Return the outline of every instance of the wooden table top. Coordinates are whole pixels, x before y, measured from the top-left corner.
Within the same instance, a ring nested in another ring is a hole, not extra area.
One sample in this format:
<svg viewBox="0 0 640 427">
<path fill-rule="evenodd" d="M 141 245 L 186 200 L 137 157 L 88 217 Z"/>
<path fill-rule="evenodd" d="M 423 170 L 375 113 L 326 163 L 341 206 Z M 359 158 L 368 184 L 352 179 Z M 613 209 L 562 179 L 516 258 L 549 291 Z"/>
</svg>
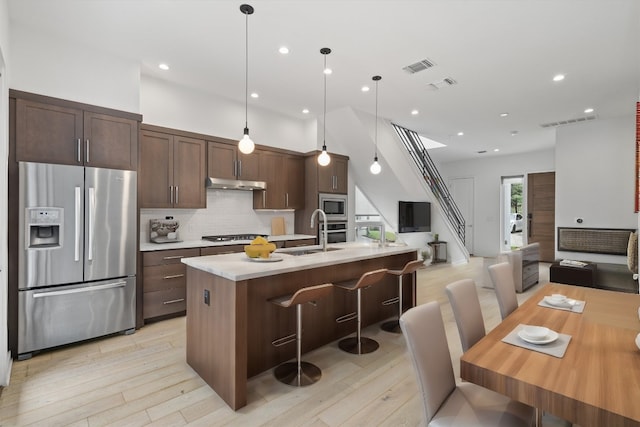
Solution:
<svg viewBox="0 0 640 427">
<path fill-rule="evenodd" d="M 640 304 L 640 295 L 552 283 L 544 286 L 460 358 L 462 379 L 485 387 L 583 426 L 640 426 L 640 351 L 635 344 L 635 339 L 640 330 L 638 311 Z M 501 342 L 504 337 L 520 323 L 547 327 L 555 331 L 573 336 L 564 357 L 559 358 Z M 543 296 L 557 293 L 586 302 L 583 314 L 537 306 Z"/>
</svg>

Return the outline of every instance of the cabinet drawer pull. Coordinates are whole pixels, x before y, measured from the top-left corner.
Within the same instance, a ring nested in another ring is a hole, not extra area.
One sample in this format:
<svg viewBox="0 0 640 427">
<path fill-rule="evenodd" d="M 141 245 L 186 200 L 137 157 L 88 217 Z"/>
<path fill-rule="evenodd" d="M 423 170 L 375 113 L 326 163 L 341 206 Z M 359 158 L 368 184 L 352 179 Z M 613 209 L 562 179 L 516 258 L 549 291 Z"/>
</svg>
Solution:
<svg viewBox="0 0 640 427">
<path fill-rule="evenodd" d="M 399 297 L 396 297 L 392 298 L 384 301 L 383 300 L 381 304 L 384 306 L 393 305 L 399 302 Z"/>
<path fill-rule="evenodd" d="M 81 140 L 79 137 L 77 140 L 77 162 L 80 163 L 81 163 Z"/>
<path fill-rule="evenodd" d="M 296 340 L 296 334 L 292 334 L 287 336 L 286 336 L 272 341 L 272 345 L 276 347 L 279 347 L 287 344 Z"/>
<path fill-rule="evenodd" d="M 179 203 L 179 186 L 175 186 L 175 204 L 178 205 Z"/>
<path fill-rule="evenodd" d="M 184 277 L 184 274 L 175 274 L 177 275 L 172 275 L 164 276 L 163 279 L 172 279 Z"/>
<path fill-rule="evenodd" d="M 178 298 L 180 299 L 176 299 L 168 301 L 164 301 L 163 304 L 164 305 L 166 305 L 176 303 L 182 302 L 186 299 L 182 298 Z"/>
<path fill-rule="evenodd" d="M 173 186 L 168 187 L 170 188 L 170 204 L 173 204 Z"/>
<path fill-rule="evenodd" d="M 336 323 L 343 323 L 357 318 L 357 314 L 356 312 L 352 312 L 343 316 L 341 316 L 335 319 Z"/>
<path fill-rule="evenodd" d="M 86 139 L 86 163 L 90 163 L 90 140 L 88 139 Z"/>
<path fill-rule="evenodd" d="M 175 256 L 166 256 L 162 258 L 165 260 L 180 259 L 184 257 L 183 255 L 177 255 Z"/>
</svg>

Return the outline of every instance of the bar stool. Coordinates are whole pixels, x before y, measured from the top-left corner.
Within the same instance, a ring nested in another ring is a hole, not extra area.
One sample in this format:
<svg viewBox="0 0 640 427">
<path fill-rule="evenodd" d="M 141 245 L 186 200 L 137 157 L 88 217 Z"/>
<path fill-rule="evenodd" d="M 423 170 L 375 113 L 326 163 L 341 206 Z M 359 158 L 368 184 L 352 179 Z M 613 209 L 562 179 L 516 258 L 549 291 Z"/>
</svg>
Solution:
<svg viewBox="0 0 640 427">
<path fill-rule="evenodd" d="M 348 314 L 335 320 L 339 323 L 355 319 L 357 319 L 357 326 L 356 337 L 350 337 L 342 339 L 338 344 L 342 350 L 353 354 L 363 354 L 370 353 L 378 349 L 379 345 L 375 340 L 361 336 L 362 311 L 361 308 L 361 292 L 363 288 L 368 287 L 380 281 L 387 274 L 387 269 L 380 269 L 364 273 L 359 279 L 336 283 L 334 285 L 349 291 L 357 290 L 357 312 Z"/>
<path fill-rule="evenodd" d="M 414 274 L 416 270 L 424 265 L 423 260 L 414 260 L 408 262 L 402 269 L 394 270 L 389 269 L 386 273 L 398 276 L 398 297 L 387 300 L 382 303 L 384 305 L 389 305 L 397 303 L 399 304 L 399 310 L 398 319 L 385 322 L 381 325 L 381 329 L 393 333 L 400 334 L 401 330 L 399 324 L 399 319 L 403 313 L 403 276 L 406 274 Z"/>
<path fill-rule="evenodd" d="M 310 385 L 318 381 L 322 374 L 320 369 L 316 366 L 308 362 L 301 361 L 302 333 L 302 305 L 306 303 L 315 303 L 316 300 L 326 296 L 330 293 L 333 286 L 331 283 L 306 287 L 298 290 L 292 295 L 287 295 L 270 299 L 270 302 L 281 307 L 287 308 L 296 304 L 296 332 L 295 339 L 297 343 L 296 356 L 296 362 L 286 362 L 279 365 L 274 369 L 274 375 L 277 380 L 286 384 L 299 387 Z M 282 341 L 277 345 L 282 345 L 292 341 L 289 337 L 285 337 L 284 341 L 278 340 L 274 341 L 274 346 L 277 341 Z"/>
</svg>

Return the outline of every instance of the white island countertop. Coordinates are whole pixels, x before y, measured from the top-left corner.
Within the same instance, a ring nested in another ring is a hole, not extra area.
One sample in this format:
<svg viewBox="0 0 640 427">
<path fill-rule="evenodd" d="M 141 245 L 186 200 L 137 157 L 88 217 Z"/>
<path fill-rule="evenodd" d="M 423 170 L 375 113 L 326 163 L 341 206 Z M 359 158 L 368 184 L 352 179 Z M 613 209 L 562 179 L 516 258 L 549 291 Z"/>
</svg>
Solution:
<svg viewBox="0 0 640 427">
<path fill-rule="evenodd" d="M 301 255 L 292 255 L 286 252 L 314 249 L 322 249 L 320 245 L 280 249 L 276 250 L 272 255 L 277 261 L 259 261 L 260 259 L 249 258 L 245 253 L 238 253 L 185 258 L 180 261 L 191 267 L 234 281 L 239 281 L 275 275 L 302 270 L 339 264 L 418 251 L 412 247 L 399 245 L 380 247 L 376 244 L 358 243 L 345 243 L 331 244 L 327 247 L 340 249 Z"/>
</svg>

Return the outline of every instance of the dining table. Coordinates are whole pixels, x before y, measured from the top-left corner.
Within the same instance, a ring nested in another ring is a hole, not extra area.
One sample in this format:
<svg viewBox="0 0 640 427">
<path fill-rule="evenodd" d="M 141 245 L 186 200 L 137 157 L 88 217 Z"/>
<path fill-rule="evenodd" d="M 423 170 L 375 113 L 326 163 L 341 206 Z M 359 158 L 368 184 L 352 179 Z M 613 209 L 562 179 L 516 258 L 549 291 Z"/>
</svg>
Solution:
<svg viewBox="0 0 640 427">
<path fill-rule="evenodd" d="M 484 387 L 583 427 L 640 426 L 640 350 L 636 344 L 636 338 L 640 330 L 640 295 L 557 283 L 546 283 L 485 336 L 460 357 L 461 379 Z M 525 325 L 542 326 L 556 332 L 567 343 L 562 355 L 545 353 L 551 344 L 529 344 L 515 335 Z M 552 294 L 559 294 L 583 304 L 580 311 L 565 307 L 555 307 L 546 303 Z"/>
</svg>

